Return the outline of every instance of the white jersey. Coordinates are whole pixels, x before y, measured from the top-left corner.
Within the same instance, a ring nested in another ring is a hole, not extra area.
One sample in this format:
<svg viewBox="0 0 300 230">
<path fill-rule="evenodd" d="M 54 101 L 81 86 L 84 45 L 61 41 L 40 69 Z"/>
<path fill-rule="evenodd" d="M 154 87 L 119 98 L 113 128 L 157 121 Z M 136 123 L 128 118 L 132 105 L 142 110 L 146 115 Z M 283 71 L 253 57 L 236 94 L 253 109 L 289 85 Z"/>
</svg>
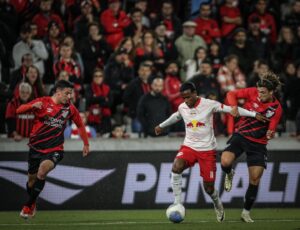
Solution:
<svg viewBox="0 0 300 230">
<path fill-rule="evenodd" d="M 213 122 L 213 112 L 223 111 L 223 105 L 219 102 L 203 98 L 199 98 L 199 99 L 194 108 L 189 108 L 184 102 L 179 106 L 178 111 L 183 120 L 185 124 L 186 135 L 184 141 L 183 145 L 187 146 L 197 151 L 201 151 L 214 150 L 217 146 L 216 139 L 214 135 Z"/>
<path fill-rule="evenodd" d="M 185 102 L 179 105 L 177 112 L 173 114 L 166 120 L 159 125 L 162 128 L 164 128 L 175 123 L 183 118 L 185 125 L 186 134 L 183 145 L 191 148 L 197 151 L 207 151 L 216 149 L 217 145 L 215 135 L 214 137 L 213 122 L 213 113 L 219 112 L 231 113 L 232 107 L 224 105 L 217 101 L 212 100 L 203 98 L 199 98 L 194 107 L 195 108 L 189 108 Z M 239 114 L 242 116 L 253 117 L 257 116 L 255 112 L 251 111 L 238 107 Z"/>
</svg>

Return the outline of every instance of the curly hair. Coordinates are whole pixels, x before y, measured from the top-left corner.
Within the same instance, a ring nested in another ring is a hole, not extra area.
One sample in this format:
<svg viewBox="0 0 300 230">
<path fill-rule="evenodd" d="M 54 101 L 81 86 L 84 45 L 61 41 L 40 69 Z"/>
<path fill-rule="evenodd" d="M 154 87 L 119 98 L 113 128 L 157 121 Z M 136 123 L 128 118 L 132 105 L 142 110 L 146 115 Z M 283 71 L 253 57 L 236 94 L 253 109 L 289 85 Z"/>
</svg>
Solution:
<svg viewBox="0 0 300 230">
<path fill-rule="evenodd" d="M 267 71 L 269 72 L 264 73 L 261 78 L 257 83 L 257 87 L 264 87 L 268 89 L 270 91 L 276 91 L 280 89 L 280 87 L 282 84 L 280 81 L 279 77 L 273 72 L 271 71 Z"/>
</svg>

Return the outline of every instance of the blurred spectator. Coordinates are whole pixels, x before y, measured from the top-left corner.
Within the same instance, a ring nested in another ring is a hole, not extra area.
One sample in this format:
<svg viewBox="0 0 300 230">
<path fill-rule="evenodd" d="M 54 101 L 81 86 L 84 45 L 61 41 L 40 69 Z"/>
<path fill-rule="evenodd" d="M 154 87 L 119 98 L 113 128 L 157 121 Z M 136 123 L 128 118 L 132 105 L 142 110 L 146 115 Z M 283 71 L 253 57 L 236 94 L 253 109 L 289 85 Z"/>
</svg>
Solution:
<svg viewBox="0 0 300 230">
<path fill-rule="evenodd" d="M 29 24 L 25 23 L 22 27 L 20 32 L 20 36 L 21 40 L 13 46 L 13 58 L 15 65 L 15 69 L 18 69 L 22 64 L 22 58 L 24 54 L 31 54 L 33 58 L 33 64 L 38 67 L 41 76 L 43 76 L 45 71 L 44 68 L 44 62 L 48 57 L 48 53 L 44 44 L 41 40 L 33 40 L 32 37 L 31 30 Z"/>
<path fill-rule="evenodd" d="M 240 11 L 236 4 L 236 1 L 234 0 L 225 0 L 225 3 L 220 8 L 221 26 L 221 33 L 223 37 L 229 36 L 231 32 L 235 30 L 234 29 L 242 25 L 242 20 Z"/>
<path fill-rule="evenodd" d="M 81 40 L 80 49 L 84 65 L 85 75 L 85 80 L 84 78 L 85 83 L 90 83 L 92 80 L 93 71 L 96 67 L 99 68 L 104 68 L 104 64 L 108 62 L 107 61 L 111 52 L 111 48 L 100 33 L 99 26 L 97 23 L 93 23 L 89 24 L 89 31 L 88 36 Z"/>
<path fill-rule="evenodd" d="M 98 21 L 96 17 L 93 14 L 93 9 L 92 2 L 89 0 L 83 0 L 80 4 L 81 13 L 74 21 L 74 27 L 73 32 L 76 42 L 80 42 L 88 33 L 89 35 L 89 25 Z"/>
<path fill-rule="evenodd" d="M 274 18 L 273 15 L 267 12 L 267 0 L 257 0 L 256 3 L 255 7 L 255 11 L 251 14 L 250 15 L 248 19 L 248 23 L 249 25 L 253 17 L 259 17 L 260 19 L 260 29 L 263 33 L 267 35 L 269 40 L 273 45 L 276 43 L 277 33 L 276 23 Z"/>
<path fill-rule="evenodd" d="M 19 68 L 15 70 L 11 73 L 11 77 L 10 82 L 9 89 L 12 93 L 15 89 L 15 88 L 20 82 L 25 80 L 25 77 L 27 69 L 29 66 L 33 65 L 33 62 L 32 55 L 29 53 L 23 55 L 21 60 L 22 64 Z"/>
<path fill-rule="evenodd" d="M 102 12 L 100 19 L 101 23 L 104 28 L 107 42 L 110 44 L 113 49 L 115 49 L 124 36 L 123 31 L 124 28 L 129 25 L 130 21 L 128 17 L 125 12 L 120 9 L 121 5 L 120 1 L 118 0 L 108 0 L 109 5 L 108 9 Z"/>
<path fill-rule="evenodd" d="M 97 136 L 96 130 L 91 125 L 90 127 L 87 123 L 87 113 L 85 112 L 80 112 L 79 114 L 81 118 L 84 125 L 85 125 L 85 129 L 88 136 L 88 138 L 96 138 Z M 64 132 L 64 137 L 67 138 L 76 139 L 80 139 L 79 131 L 77 127 L 73 122 L 70 126 L 66 127 L 65 131 Z"/>
<path fill-rule="evenodd" d="M 211 94 L 212 94 L 216 96 L 218 101 L 219 95 L 219 85 L 212 71 L 212 66 L 209 60 L 204 60 L 200 65 L 200 74 L 194 76 L 190 81 L 194 83 L 196 87 L 197 93 L 198 95 L 202 97 L 206 97 Z"/>
<path fill-rule="evenodd" d="M 195 50 L 193 59 L 191 59 L 187 60 L 185 65 L 186 67 L 186 80 L 189 80 L 196 75 L 201 74 L 200 70 L 200 66 L 201 64 L 207 57 L 206 49 L 202 47 L 199 47 Z"/>
<path fill-rule="evenodd" d="M 126 50 L 127 53 L 130 61 L 130 65 L 133 65 L 134 64 L 133 60 L 134 62 L 135 54 L 135 47 L 136 49 L 133 39 L 130 37 L 125 37 L 120 43 L 118 47 L 117 46 L 117 50 L 124 49 L 122 50 Z"/>
<path fill-rule="evenodd" d="M 59 59 L 59 48 L 60 44 L 61 36 L 62 35 L 60 31 L 59 26 L 55 21 L 51 21 L 48 25 L 48 33 L 46 37 L 45 35 L 44 42 L 45 46 L 49 55 L 47 60 L 45 62 L 45 69 L 46 69 L 43 80 L 45 84 L 52 84 L 55 82 L 55 78 L 53 70 L 53 63 Z"/>
<path fill-rule="evenodd" d="M 90 86 L 86 89 L 86 93 L 87 103 L 89 113 L 88 118 L 88 123 L 96 129 L 98 133 L 102 134 L 107 133 L 111 131 L 111 119 L 112 111 L 111 113 L 112 99 L 112 95 L 110 91 L 110 87 L 104 83 L 104 73 L 101 69 L 95 68 L 93 75 L 93 80 Z"/>
<path fill-rule="evenodd" d="M 160 123 L 166 119 L 171 115 L 171 107 L 168 99 L 164 96 L 162 94 L 164 82 L 162 78 L 153 78 L 151 85 L 151 91 L 140 98 L 137 108 L 137 114 L 138 118 L 142 125 L 143 132 L 145 137 L 150 136 L 154 137 L 156 136 L 154 128 Z M 162 135 L 168 135 L 168 130 L 165 130 Z"/>
<path fill-rule="evenodd" d="M 233 54 L 237 56 L 239 61 L 239 65 L 242 71 L 246 74 L 248 74 L 251 70 L 254 61 L 256 57 L 255 56 L 255 52 L 253 52 L 254 47 L 251 46 L 247 41 L 247 37 L 246 30 L 243 28 L 238 28 L 234 31 L 233 38 L 233 43 L 229 46 L 228 50 L 228 54 Z"/>
<path fill-rule="evenodd" d="M 32 100 L 39 97 L 45 96 L 44 86 L 43 86 L 41 77 L 40 76 L 39 71 L 37 67 L 33 65 L 30 65 L 26 70 L 25 75 L 24 82 L 29 83 L 32 89 L 31 91 L 30 100 Z M 18 84 L 15 88 L 14 93 L 14 97 L 19 97 L 19 86 Z"/>
<path fill-rule="evenodd" d="M 56 21 L 58 24 L 60 28 L 60 31 L 64 32 L 64 25 L 62 20 L 59 15 L 56 14 L 52 12 L 52 6 L 53 0 L 41 0 L 40 3 L 40 12 L 35 15 L 32 20 L 33 24 L 34 22 L 38 27 L 38 31 L 37 35 L 39 38 L 43 38 L 47 33 L 48 25 L 50 21 Z"/>
<path fill-rule="evenodd" d="M 179 73 L 179 68 L 178 64 L 174 61 L 172 61 L 167 64 L 165 72 L 164 90 L 164 94 L 168 99 L 171 105 L 173 113 L 174 112 L 178 111 L 178 107 L 183 101 L 179 91 L 181 84 Z"/>
<path fill-rule="evenodd" d="M 8 0 L 0 0 L 0 21 L 4 22 L 10 29 L 14 34 L 17 34 L 18 22 L 18 15 L 15 9 Z"/>
<path fill-rule="evenodd" d="M 30 136 L 30 133 L 33 126 L 34 119 L 34 115 L 32 112 L 28 112 L 24 114 L 16 114 L 16 110 L 20 105 L 28 103 L 30 100 L 32 92 L 32 87 L 27 83 L 23 82 L 18 86 L 19 96 L 13 98 L 13 100 L 8 103 L 6 111 L 6 117 L 5 115 L 6 122 L 8 129 L 8 137 L 12 137 L 15 141 L 21 141 L 24 137 L 27 138 Z"/>
<path fill-rule="evenodd" d="M 30 22 L 29 25 L 31 31 L 32 37 L 32 39 L 39 39 L 38 34 L 38 27 L 34 22 Z"/>
<path fill-rule="evenodd" d="M 182 32 L 181 21 L 176 15 L 174 12 L 174 8 L 173 3 L 171 0 L 163 0 L 161 4 L 161 11 L 159 15 L 157 16 L 152 24 L 152 28 L 153 27 L 161 22 L 163 22 L 166 26 L 167 31 L 166 34 L 169 39 L 173 39 L 173 40 L 180 36 Z"/>
<path fill-rule="evenodd" d="M 66 71 L 63 70 L 59 72 L 57 78 L 56 77 L 56 82 L 62 80 L 69 81 L 69 77 L 70 77 L 67 71 Z M 53 86 L 49 91 L 49 96 L 51 96 L 55 93 L 55 89 L 54 84 Z M 73 100 L 74 102 L 74 97 Z"/>
<path fill-rule="evenodd" d="M 216 42 L 212 42 L 209 47 L 208 56 L 208 58 L 211 62 L 212 63 L 213 73 L 216 75 L 218 71 L 222 64 L 221 48 L 220 44 Z"/>
<path fill-rule="evenodd" d="M 299 112 L 300 104 L 300 64 L 297 65 L 295 75 L 291 75 L 286 80 L 286 82 L 284 94 L 284 100 L 287 104 L 287 119 L 290 120 L 295 121 L 298 112 Z M 297 134 L 300 135 L 300 133 Z M 291 73 L 292 74 L 292 70 Z"/>
<path fill-rule="evenodd" d="M 27 0 L 21 0 L 23 1 L 17 0 L 9 0 L 9 3 L 13 5 L 18 15 L 19 21 L 19 22 L 23 22 L 31 20 L 35 14 L 39 11 L 39 9 L 37 1 Z"/>
<path fill-rule="evenodd" d="M 115 109 L 117 105 L 119 105 L 123 103 L 123 94 L 128 85 L 134 77 L 134 70 L 130 60 L 126 49 L 125 48 L 121 48 L 115 52 L 110 59 L 107 64 L 105 70 L 105 83 L 108 84 L 111 90 L 113 97 L 113 109 Z"/>
<path fill-rule="evenodd" d="M 123 126 L 124 125 L 116 124 L 114 126 L 113 124 L 112 130 L 109 136 L 110 138 L 117 139 L 125 139 L 129 137 L 129 135 L 127 135 Z"/>
<path fill-rule="evenodd" d="M 238 57 L 235 55 L 228 55 L 228 56 L 224 58 L 225 65 L 220 68 L 218 72 L 217 79 L 220 85 L 220 89 L 223 97 L 228 91 L 230 91 L 234 90 L 238 88 L 242 88 L 246 87 L 245 77 L 243 73 L 240 70 L 238 64 Z"/>
<path fill-rule="evenodd" d="M 211 18 L 211 4 L 207 2 L 203 2 L 200 6 L 200 10 L 199 17 L 194 20 L 194 21 L 197 25 L 196 30 L 196 34 L 200 36 L 204 39 L 207 44 L 211 44 L 213 40 L 220 40 L 221 33 L 218 24 L 215 20 Z"/>
<path fill-rule="evenodd" d="M 287 16 L 286 14 L 285 20 L 284 18 L 283 24 L 289 26 L 295 30 L 300 26 L 300 0 L 294 0 L 292 4 L 291 11 Z"/>
<path fill-rule="evenodd" d="M 269 65 L 268 64 L 265 60 L 260 59 L 255 61 L 253 66 L 254 66 L 252 73 L 251 72 L 247 80 L 247 86 L 250 87 L 256 87 L 256 83 L 261 79 L 263 75 L 267 73 L 270 69 Z"/>
<path fill-rule="evenodd" d="M 150 26 L 150 21 L 146 14 L 147 14 L 148 0 L 135 0 L 134 7 L 135 8 L 137 8 L 141 10 L 143 15 L 142 18 L 142 24 L 147 27 L 149 28 Z"/>
<path fill-rule="evenodd" d="M 129 111 L 129 115 L 132 119 L 132 132 L 134 132 L 141 133 L 142 129 L 141 123 L 138 121 L 136 112 L 139 99 L 145 94 L 146 94 L 150 91 L 150 87 L 148 83 L 148 80 L 151 74 L 151 66 L 148 65 L 144 63 L 141 63 L 138 70 L 138 77 L 132 80 L 128 86 L 124 91 L 123 100 L 126 106 L 128 106 Z"/>
<path fill-rule="evenodd" d="M 155 26 L 155 34 L 157 46 L 162 50 L 164 59 L 165 59 L 165 62 L 168 62 L 172 60 L 176 60 L 177 56 L 177 51 L 175 45 L 173 41 L 167 37 L 167 32 L 166 27 L 164 23 L 160 23 Z"/>
<path fill-rule="evenodd" d="M 192 59 L 196 49 L 201 46 L 202 47 L 207 48 L 205 41 L 199 36 L 195 34 L 195 29 L 197 25 L 195 22 L 191 21 L 186 21 L 183 25 L 183 35 L 178 38 L 175 43 L 178 53 L 178 59 L 180 66 L 180 67 L 184 67 L 185 64 L 188 59 Z M 184 70 L 182 70 L 181 75 L 182 80 L 184 81 L 186 77 Z"/>
<path fill-rule="evenodd" d="M 281 71 L 285 64 L 291 61 L 296 61 L 300 56 L 300 49 L 299 44 L 296 40 L 293 32 L 291 28 L 287 26 L 283 26 L 280 31 L 278 39 L 278 43 L 276 44 L 275 49 L 273 53 L 273 58 L 274 66 L 277 71 Z"/>
<path fill-rule="evenodd" d="M 268 43 L 268 39 L 267 35 L 260 30 L 260 18 L 258 17 L 253 16 L 249 21 L 248 30 L 248 34 L 247 36 L 249 44 L 253 47 L 255 47 L 255 56 L 260 59 L 269 59 L 270 55 L 270 44 Z"/>
<path fill-rule="evenodd" d="M 79 65 L 72 57 L 72 51 L 73 53 L 72 47 L 68 44 L 62 43 L 60 46 L 59 55 L 59 59 L 54 63 L 53 68 L 54 73 L 56 77 L 60 71 L 64 70 L 68 73 L 70 77 L 70 81 L 75 84 L 74 87 L 75 90 L 77 95 L 78 97 L 78 95 L 82 89 L 82 84 L 81 71 Z"/>
<path fill-rule="evenodd" d="M 81 78 L 84 79 L 84 66 L 83 61 L 81 57 L 81 55 L 77 50 L 75 44 L 75 42 L 72 36 L 70 35 L 66 35 L 63 39 L 61 43 L 63 43 L 70 46 L 72 50 L 72 56 L 71 56 L 73 60 L 77 63 L 78 63 L 80 70 L 81 74 Z"/>
<path fill-rule="evenodd" d="M 124 28 L 124 35 L 128 37 L 132 37 L 134 42 L 134 44 L 138 44 L 141 40 L 141 38 L 143 34 L 147 29 L 147 27 L 142 24 L 142 20 L 143 14 L 141 10 L 137 8 L 134 8 L 131 12 L 130 16 L 131 18 L 131 22 L 128 26 Z"/>
<path fill-rule="evenodd" d="M 4 83 L 0 82 L 0 119 L 1 121 L 5 121 L 6 107 L 7 109 L 7 102 L 13 97 L 12 93 Z M 5 122 L 0 122 L 0 133 L 6 133 L 6 131 Z"/>
<path fill-rule="evenodd" d="M 137 68 L 142 62 L 146 60 L 150 60 L 157 65 L 164 64 L 163 53 L 161 49 L 157 46 L 154 35 L 151 31 L 148 31 L 143 34 L 141 43 L 137 46 L 135 55 L 135 59 L 134 63 Z"/>
</svg>

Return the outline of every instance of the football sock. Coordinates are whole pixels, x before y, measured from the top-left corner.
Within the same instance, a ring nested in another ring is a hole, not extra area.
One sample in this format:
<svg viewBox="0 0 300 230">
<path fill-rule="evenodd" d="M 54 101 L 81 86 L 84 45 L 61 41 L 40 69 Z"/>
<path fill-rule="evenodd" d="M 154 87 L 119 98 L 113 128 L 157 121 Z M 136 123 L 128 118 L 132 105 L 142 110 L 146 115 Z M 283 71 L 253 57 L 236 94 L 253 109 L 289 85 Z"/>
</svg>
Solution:
<svg viewBox="0 0 300 230">
<path fill-rule="evenodd" d="M 221 165 L 222 170 L 227 174 L 229 174 L 231 172 L 232 168 L 232 166 L 224 167 L 226 166 Z"/>
<path fill-rule="evenodd" d="M 28 181 L 26 184 L 26 190 L 29 196 L 30 196 L 32 190 L 33 189 L 28 186 Z"/>
<path fill-rule="evenodd" d="M 249 184 L 249 186 L 246 193 L 245 198 L 244 205 L 244 209 L 249 211 L 253 205 L 257 195 L 258 189 L 258 185 Z"/>
<path fill-rule="evenodd" d="M 182 183 L 182 176 L 181 174 L 177 174 L 172 172 L 171 179 L 171 184 L 173 192 L 174 197 L 175 199 L 174 203 L 181 203 L 181 199 Z"/>
<path fill-rule="evenodd" d="M 39 195 L 43 189 L 45 184 L 45 180 L 41 180 L 37 178 L 37 179 L 32 188 L 31 191 L 29 199 L 27 203 L 28 206 L 32 205 L 36 200 Z"/>
<path fill-rule="evenodd" d="M 215 188 L 214 191 L 211 195 L 210 193 L 210 196 L 213 202 L 216 207 L 219 207 L 221 204 L 219 197 L 219 196 L 218 192 Z"/>
</svg>

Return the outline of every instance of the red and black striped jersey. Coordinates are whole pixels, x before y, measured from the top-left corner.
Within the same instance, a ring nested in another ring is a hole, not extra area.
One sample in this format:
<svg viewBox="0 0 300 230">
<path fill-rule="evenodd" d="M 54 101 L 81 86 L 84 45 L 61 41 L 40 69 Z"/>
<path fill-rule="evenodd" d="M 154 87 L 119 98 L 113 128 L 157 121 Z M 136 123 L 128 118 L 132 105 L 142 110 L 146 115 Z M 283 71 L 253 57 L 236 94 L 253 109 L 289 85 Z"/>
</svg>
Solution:
<svg viewBox="0 0 300 230">
<path fill-rule="evenodd" d="M 16 111 L 18 107 L 22 104 L 23 104 L 20 98 L 15 98 L 7 104 L 6 113 L 5 117 L 7 121 L 11 119 L 13 125 L 12 126 L 14 127 L 9 128 L 9 134 L 10 134 L 14 131 L 15 131 L 20 135 L 23 137 L 29 137 L 33 126 L 34 120 L 35 117 L 33 113 L 29 111 L 25 113 L 21 114 L 17 114 Z"/>
<path fill-rule="evenodd" d="M 73 120 L 75 124 L 79 127 L 83 127 L 82 121 L 78 111 L 74 105 L 69 103 L 65 104 L 57 104 L 53 101 L 51 97 L 42 97 L 34 100 L 27 104 L 31 105 L 39 101 L 43 103 L 41 109 L 33 108 L 32 110 L 35 116 L 33 128 L 31 132 L 29 141 L 28 145 L 32 148 L 37 151 L 45 154 L 50 153 L 54 151 L 62 151 L 64 142 L 64 131 L 69 120 Z"/>
<path fill-rule="evenodd" d="M 245 103 L 243 107 L 248 110 L 257 112 L 261 114 L 270 119 L 270 121 L 265 123 L 257 120 L 258 119 L 247 117 L 241 117 L 239 121 L 236 124 L 235 131 L 242 135 L 246 138 L 252 141 L 263 144 L 267 144 L 268 140 L 266 134 L 268 130 L 275 131 L 278 124 L 281 118 L 282 112 L 282 108 L 278 100 L 274 97 L 272 102 L 266 103 L 262 103 L 258 97 L 258 93 L 257 88 L 253 87 L 254 88 L 248 88 L 232 91 L 227 94 L 227 100 L 230 105 L 237 105 L 236 99 L 245 99 Z"/>
</svg>

